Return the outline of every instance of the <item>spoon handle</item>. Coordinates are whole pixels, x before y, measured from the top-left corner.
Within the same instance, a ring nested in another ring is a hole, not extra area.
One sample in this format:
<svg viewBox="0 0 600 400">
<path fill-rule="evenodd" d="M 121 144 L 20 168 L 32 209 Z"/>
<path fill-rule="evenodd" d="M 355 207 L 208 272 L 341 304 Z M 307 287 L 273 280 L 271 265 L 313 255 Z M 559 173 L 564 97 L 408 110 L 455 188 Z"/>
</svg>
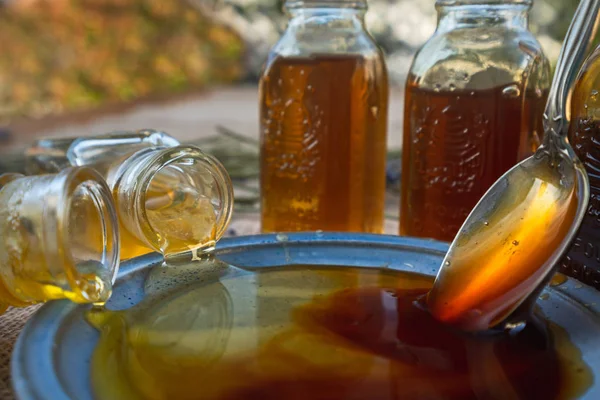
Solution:
<svg viewBox="0 0 600 400">
<path fill-rule="evenodd" d="M 551 131 L 560 136 L 567 135 L 568 122 L 566 116 L 567 101 L 570 89 L 581 68 L 585 58 L 586 52 L 592 41 L 597 25 L 597 17 L 600 6 L 600 0 L 581 0 L 567 33 L 561 50 L 549 95 L 544 117 L 544 129 L 547 134 Z"/>
</svg>

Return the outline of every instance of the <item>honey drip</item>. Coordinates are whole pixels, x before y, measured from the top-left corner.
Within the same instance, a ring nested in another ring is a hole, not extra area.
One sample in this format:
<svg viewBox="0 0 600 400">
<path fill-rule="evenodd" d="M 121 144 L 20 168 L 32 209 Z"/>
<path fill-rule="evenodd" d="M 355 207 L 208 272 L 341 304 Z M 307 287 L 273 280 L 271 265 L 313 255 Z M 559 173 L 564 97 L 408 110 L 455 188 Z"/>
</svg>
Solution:
<svg viewBox="0 0 600 400">
<path fill-rule="evenodd" d="M 92 383 L 98 400 L 143 399 L 408 399 L 479 399 L 500 398 L 523 399 L 539 398 L 552 399 L 572 398 L 583 394 L 592 382 L 591 373 L 562 328 L 540 319 L 513 336 L 505 335 L 468 336 L 440 324 L 417 304 L 431 287 L 433 279 L 423 275 L 385 270 L 343 267 L 293 266 L 249 272 L 227 267 L 203 272 L 194 267 L 173 269 L 161 267 L 151 271 L 146 283 L 146 298 L 129 309 L 121 311 L 90 311 L 87 319 L 102 332 L 92 360 Z"/>
</svg>

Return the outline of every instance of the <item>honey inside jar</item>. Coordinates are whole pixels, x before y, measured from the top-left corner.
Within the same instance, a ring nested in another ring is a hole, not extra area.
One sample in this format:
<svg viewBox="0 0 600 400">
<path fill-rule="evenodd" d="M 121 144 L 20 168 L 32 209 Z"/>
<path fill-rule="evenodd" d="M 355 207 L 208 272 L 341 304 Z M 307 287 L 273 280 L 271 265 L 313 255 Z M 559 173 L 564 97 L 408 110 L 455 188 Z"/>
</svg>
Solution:
<svg viewBox="0 0 600 400">
<path fill-rule="evenodd" d="M 420 88 L 409 78 L 406 90 L 403 151 L 403 174 L 400 221 L 400 231 L 402 235 L 452 241 L 472 209 L 489 188 L 506 172 L 520 161 L 530 156 L 540 143 L 540 136 L 543 132 L 541 115 L 546 102 L 547 93 L 521 93 L 521 88 L 515 84 L 481 90 L 452 90 L 437 91 Z"/>
<path fill-rule="evenodd" d="M 4 311 L 8 306 L 22 307 L 41 302 L 59 299 L 68 299 L 77 303 L 103 303 L 110 297 L 114 278 L 118 267 L 118 241 L 117 218 L 109 189 L 98 173 L 88 167 L 68 168 L 57 174 L 28 177 L 18 174 L 5 174 L 0 176 L 0 312 Z"/>
<path fill-rule="evenodd" d="M 570 109 L 571 113 L 569 131 L 569 141 L 585 168 L 589 178 L 590 190 L 589 207 L 577 235 L 567 255 L 561 262 L 561 271 L 566 274 L 600 290 L 600 124 L 600 46 L 587 59 L 573 88 Z"/>
<path fill-rule="evenodd" d="M 199 248 L 212 248 L 217 240 L 217 213 L 213 204 L 213 187 L 209 179 L 202 183 L 202 171 L 194 170 L 194 166 L 169 165 L 156 173 L 143 193 L 142 201 L 144 205 L 143 211 L 148 222 L 146 234 L 142 235 L 133 235 L 125 224 L 121 224 L 122 237 L 121 242 L 122 258 L 129 258 L 148 253 L 153 248 L 160 249 L 166 257 Z M 144 236 L 152 246 L 139 239 Z"/>
<path fill-rule="evenodd" d="M 379 56 L 317 54 L 310 57 L 279 57 L 268 66 L 260 84 L 261 169 L 262 228 L 264 232 L 315 230 L 383 233 L 388 89 L 385 67 Z"/>
<path fill-rule="evenodd" d="M 123 311 L 91 310 L 87 319 L 100 330 L 100 338 L 92 360 L 92 384 L 98 400 L 140 399 L 421 399 L 542 398 L 547 399 L 575 398 L 585 392 L 592 382 L 591 372 L 563 329 L 542 319 L 515 335 L 464 335 L 442 325 L 416 304 L 431 287 L 432 278 L 424 275 L 369 268 L 302 266 L 263 268 L 253 273 L 224 266 L 200 271 L 192 266 L 180 268 L 155 268 L 146 279 L 144 300 Z"/>
</svg>

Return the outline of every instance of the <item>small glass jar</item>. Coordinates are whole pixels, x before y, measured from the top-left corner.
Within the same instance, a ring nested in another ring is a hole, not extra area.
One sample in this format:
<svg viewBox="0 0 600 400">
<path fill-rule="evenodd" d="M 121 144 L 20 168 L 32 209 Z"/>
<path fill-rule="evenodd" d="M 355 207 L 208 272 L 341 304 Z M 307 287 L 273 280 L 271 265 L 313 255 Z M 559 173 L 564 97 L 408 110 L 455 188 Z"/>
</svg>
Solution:
<svg viewBox="0 0 600 400">
<path fill-rule="evenodd" d="M 27 171 L 33 173 L 59 170 L 70 165 L 91 165 L 105 177 L 114 197 L 121 228 L 121 258 L 125 259 L 147 253 L 153 250 L 170 256 L 200 249 L 209 250 L 224 233 L 230 220 L 233 207 L 233 186 L 225 168 L 216 158 L 204 153 L 195 146 L 182 145 L 175 139 L 164 133 L 151 130 L 134 132 L 119 132 L 101 136 L 72 139 L 54 139 L 39 141 L 26 151 Z"/>
<path fill-rule="evenodd" d="M 110 190 L 101 176 L 92 169 L 84 167 L 66 168 L 57 174 L 26 177 L 19 174 L 5 174 L 0 177 L 0 308 L 2 312 L 9 306 L 22 307 L 44 301 L 65 298 L 78 303 L 103 303 L 109 298 L 119 265 L 119 237 L 117 216 Z"/>
<path fill-rule="evenodd" d="M 539 43 L 528 29 L 528 16 L 532 0 L 437 0 L 436 5 L 439 15 L 436 32 L 419 51 L 414 59 L 407 79 L 405 100 L 400 234 L 448 241 L 452 240 L 477 202 L 496 180 L 519 161 L 531 155 L 539 145 L 543 130 L 543 114 L 550 82 L 550 68 Z"/>
<path fill-rule="evenodd" d="M 383 229 L 384 211 L 388 93 L 387 71 L 382 53 L 365 28 L 364 17 L 367 7 L 366 0 L 287 0 L 285 7 L 291 18 L 285 31 L 270 53 L 260 80 L 261 188 L 262 230 L 266 232 L 316 230 L 382 233 Z"/>
<path fill-rule="evenodd" d="M 600 290 L 600 46 L 598 46 L 585 62 L 572 91 L 570 113 L 569 140 L 579 158 L 585 166 L 590 182 L 590 197 L 588 209 L 578 233 L 567 255 L 561 262 L 560 271 Z"/>
</svg>

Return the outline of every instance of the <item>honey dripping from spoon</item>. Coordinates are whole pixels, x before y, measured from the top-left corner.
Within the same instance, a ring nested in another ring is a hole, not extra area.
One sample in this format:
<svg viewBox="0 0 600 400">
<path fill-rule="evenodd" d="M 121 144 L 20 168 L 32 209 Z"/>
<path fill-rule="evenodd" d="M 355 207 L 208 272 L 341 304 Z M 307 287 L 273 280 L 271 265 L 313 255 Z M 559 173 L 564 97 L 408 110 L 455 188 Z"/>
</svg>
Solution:
<svg viewBox="0 0 600 400">
<path fill-rule="evenodd" d="M 428 309 L 440 321 L 458 326 L 462 329 L 471 331 L 486 330 L 501 322 L 522 303 L 525 296 L 536 289 L 547 274 L 547 264 L 568 235 L 578 210 L 578 182 L 572 179 L 568 182 L 561 178 L 560 167 L 548 168 L 541 160 L 512 171 L 501 187 L 495 187 L 500 194 L 493 209 L 480 219 L 471 221 L 460 232 L 444 262 L 443 269 L 427 298 Z"/>
</svg>

